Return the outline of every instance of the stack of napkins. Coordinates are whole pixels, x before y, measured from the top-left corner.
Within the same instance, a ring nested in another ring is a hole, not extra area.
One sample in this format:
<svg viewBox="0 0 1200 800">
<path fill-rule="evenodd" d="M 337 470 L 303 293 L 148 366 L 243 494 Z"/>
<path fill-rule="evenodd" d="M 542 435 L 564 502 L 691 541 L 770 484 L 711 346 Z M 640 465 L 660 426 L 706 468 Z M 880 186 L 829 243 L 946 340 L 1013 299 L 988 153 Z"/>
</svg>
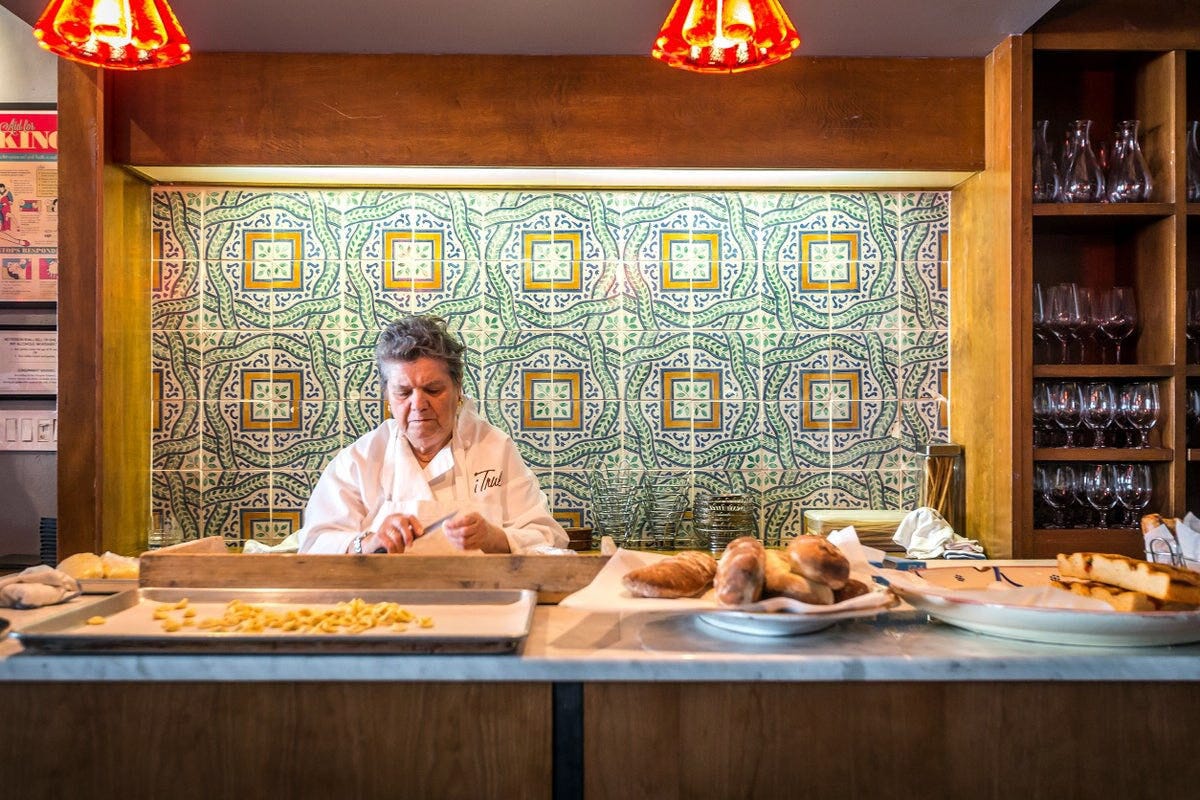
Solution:
<svg viewBox="0 0 1200 800">
<path fill-rule="evenodd" d="M 1172 563 L 1193 570 L 1200 570 L 1200 519 L 1189 511 L 1182 520 L 1177 519 L 1174 533 L 1164 524 L 1143 533 L 1148 560 L 1163 563 Z"/>
</svg>

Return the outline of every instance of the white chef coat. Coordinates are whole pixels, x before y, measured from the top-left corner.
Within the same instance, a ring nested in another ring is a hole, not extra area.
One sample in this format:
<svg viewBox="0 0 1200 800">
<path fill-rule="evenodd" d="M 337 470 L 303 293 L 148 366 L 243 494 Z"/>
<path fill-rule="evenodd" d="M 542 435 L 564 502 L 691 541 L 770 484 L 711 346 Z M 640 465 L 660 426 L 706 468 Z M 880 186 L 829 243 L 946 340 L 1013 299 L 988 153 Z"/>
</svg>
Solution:
<svg viewBox="0 0 1200 800">
<path fill-rule="evenodd" d="M 512 552 L 517 554 L 539 544 L 565 548 L 569 537 L 549 512 L 546 497 L 509 436 L 482 419 L 468 400 L 459 411 L 453 437 L 422 469 L 395 419 L 390 419 L 337 454 L 316 485 L 306 508 L 303 528 L 298 533 L 301 553 L 346 553 L 356 535 L 373 530 L 380 520 L 392 513 L 408 513 L 427 525 L 450 512 L 477 511 L 491 523 L 503 529 Z M 445 541 L 440 530 L 416 540 L 426 547 L 437 537 Z"/>
</svg>

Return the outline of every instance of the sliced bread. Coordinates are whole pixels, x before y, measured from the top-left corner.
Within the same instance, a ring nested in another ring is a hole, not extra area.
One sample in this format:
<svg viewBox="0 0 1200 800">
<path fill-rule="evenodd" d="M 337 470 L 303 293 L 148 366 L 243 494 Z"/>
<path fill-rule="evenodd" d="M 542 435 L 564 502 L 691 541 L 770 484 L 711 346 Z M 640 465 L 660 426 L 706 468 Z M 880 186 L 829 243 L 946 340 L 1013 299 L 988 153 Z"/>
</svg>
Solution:
<svg viewBox="0 0 1200 800">
<path fill-rule="evenodd" d="M 1057 555 L 1058 568 L 1062 577 L 1101 582 L 1139 593 L 1168 602 L 1200 605 L 1200 573 L 1114 554 L 1081 552 Z"/>
</svg>

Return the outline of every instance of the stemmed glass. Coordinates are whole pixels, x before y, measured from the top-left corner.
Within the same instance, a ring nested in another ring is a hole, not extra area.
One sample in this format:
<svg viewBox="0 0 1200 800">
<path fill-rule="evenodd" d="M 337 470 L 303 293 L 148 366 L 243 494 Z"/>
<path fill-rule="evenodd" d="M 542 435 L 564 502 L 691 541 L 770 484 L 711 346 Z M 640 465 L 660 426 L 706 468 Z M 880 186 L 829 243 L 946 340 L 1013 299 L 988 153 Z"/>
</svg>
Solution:
<svg viewBox="0 0 1200 800">
<path fill-rule="evenodd" d="M 1052 400 L 1050 383 L 1042 382 L 1036 382 L 1033 391 L 1032 411 L 1034 428 L 1033 435 L 1033 441 L 1034 447 L 1047 447 L 1051 446 L 1054 427 L 1054 409 Z"/>
<path fill-rule="evenodd" d="M 1188 363 L 1197 363 L 1200 359 L 1200 289 L 1189 289 L 1187 293 L 1186 328 L 1186 334 L 1188 345 Z"/>
<path fill-rule="evenodd" d="M 1073 338 L 1081 323 L 1077 286 L 1071 283 L 1053 285 L 1047 290 L 1046 301 L 1046 324 L 1061 344 L 1061 356 L 1058 363 L 1064 364 L 1069 363 L 1069 341 Z"/>
<path fill-rule="evenodd" d="M 1097 327 L 1100 333 L 1113 342 L 1114 348 L 1114 363 L 1121 364 L 1121 344 L 1134 333 L 1137 323 L 1137 309 L 1136 298 L 1132 287 L 1113 287 L 1101 293 L 1099 310 L 1097 314 Z"/>
<path fill-rule="evenodd" d="M 1052 334 L 1046 320 L 1044 294 L 1041 284 L 1035 283 L 1033 288 L 1032 316 L 1034 343 L 1034 363 L 1045 363 L 1044 358 L 1049 353 Z M 1039 356 L 1039 343 L 1041 346 Z"/>
<path fill-rule="evenodd" d="M 1043 498 L 1053 512 L 1053 521 L 1047 527 L 1066 528 L 1065 509 L 1076 500 L 1076 474 L 1074 468 L 1068 464 L 1039 465 L 1042 474 L 1039 481 Z"/>
<path fill-rule="evenodd" d="M 1081 421 L 1085 426 L 1093 431 L 1093 446 L 1098 448 L 1105 447 L 1105 429 L 1113 422 L 1115 411 L 1115 399 L 1112 385 L 1106 382 L 1090 382 L 1084 384 L 1081 390 L 1082 398 Z"/>
<path fill-rule="evenodd" d="M 1108 515 L 1117 502 L 1117 491 L 1112 464 L 1099 463 L 1088 465 L 1084 470 L 1080 478 L 1080 484 L 1084 498 L 1090 506 L 1098 512 L 1098 528 L 1108 528 Z"/>
<path fill-rule="evenodd" d="M 1100 342 L 1098 336 L 1101 319 L 1102 301 L 1105 293 L 1101 290 L 1081 286 L 1076 289 L 1079 308 L 1079 321 L 1074 333 L 1079 342 L 1080 357 L 1078 363 L 1088 363 L 1089 342 L 1093 351 L 1101 349 Z"/>
<path fill-rule="evenodd" d="M 1138 434 L 1138 441 L 1131 446 L 1139 448 L 1149 447 L 1148 434 L 1157 422 L 1160 406 L 1158 384 L 1153 382 L 1138 382 L 1124 385 L 1120 391 L 1118 401 L 1118 413 Z"/>
<path fill-rule="evenodd" d="M 1142 511 L 1149 505 L 1153 492 L 1150 465 L 1138 463 L 1136 464 L 1119 464 L 1114 466 L 1117 497 L 1119 502 L 1126 510 L 1124 526 L 1137 528 Z"/>
<path fill-rule="evenodd" d="M 1197 447 L 1197 427 L 1200 423 L 1200 388 L 1189 386 L 1186 397 L 1186 416 L 1187 424 L 1186 437 L 1187 447 Z M 1035 420 L 1037 413 L 1036 408 L 1037 396 L 1035 387 Z"/>
<path fill-rule="evenodd" d="M 1053 384 L 1050 389 L 1053 419 L 1055 424 L 1064 431 L 1065 439 L 1064 447 L 1075 447 L 1074 435 L 1081 419 L 1081 397 L 1078 385 L 1072 381 Z"/>
</svg>

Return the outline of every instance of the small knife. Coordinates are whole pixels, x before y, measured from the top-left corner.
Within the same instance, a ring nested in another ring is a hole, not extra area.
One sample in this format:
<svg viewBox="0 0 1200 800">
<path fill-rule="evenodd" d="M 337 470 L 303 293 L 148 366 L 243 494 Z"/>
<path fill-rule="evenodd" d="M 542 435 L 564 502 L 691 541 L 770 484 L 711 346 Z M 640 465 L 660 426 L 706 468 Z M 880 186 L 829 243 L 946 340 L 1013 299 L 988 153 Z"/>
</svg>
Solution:
<svg viewBox="0 0 1200 800">
<path fill-rule="evenodd" d="M 452 517 L 458 512 L 453 511 L 437 519 L 428 525 L 424 527 L 424 531 L 423 535 L 431 532 L 440 527 L 446 521 Z M 386 548 L 380 547 L 373 551 L 374 554 L 383 554 L 387 553 Z"/>
</svg>

